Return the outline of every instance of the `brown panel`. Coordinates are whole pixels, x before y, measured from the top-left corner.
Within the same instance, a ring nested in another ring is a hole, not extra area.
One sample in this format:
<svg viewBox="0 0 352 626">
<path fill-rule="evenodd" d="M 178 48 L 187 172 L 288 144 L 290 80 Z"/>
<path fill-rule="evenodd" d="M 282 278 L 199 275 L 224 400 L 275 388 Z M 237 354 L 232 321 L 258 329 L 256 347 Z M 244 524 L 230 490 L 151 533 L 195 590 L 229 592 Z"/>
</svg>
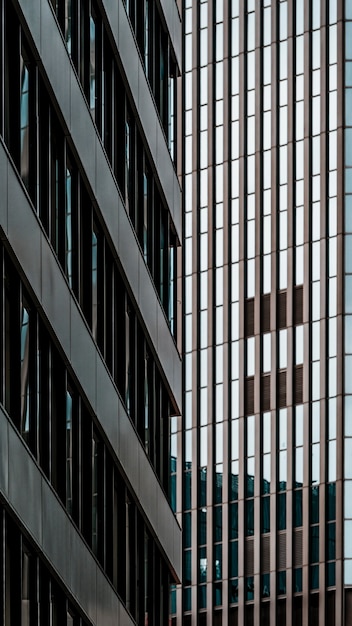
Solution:
<svg viewBox="0 0 352 626">
<path fill-rule="evenodd" d="M 295 371 L 294 392 L 294 403 L 297 404 L 301 404 L 303 401 L 303 365 L 300 365 L 295 367 Z"/>
<path fill-rule="evenodd" d="M 229 626 L 238 626 L 238 611 L 237 607 L 231 607 L 229 613 Z"/>
<path fill-rule="evenodd" d="M 277 327 L 280 328 L 285 328 L 287 325 L 287 295 L 286 291 L 283 291 L 278 293 L 277 300 Z"/>
<path fill-rule="evenodd" d="M 245 575 L 250 576 L 254 575 L 254 541 L 251 537 L 251 539 L 246 539 L 245 546 Z"/>
<path fill-rule="evenodd" d="M 287 374 L 286 369 L 282 371 L 278 372 L 277 381 L 277 399 L 278 407 L 285 407 L 286 405 L 286 380 Z"/>
<path fill-rule="evenodd" d="M 329 626 L 335 626 L 335 591 L 328 591 L 327 596 L 326 605 L 326 609 L 327 617 L 326 624 Z M 351 620 L 349 620 L 349 622 L 344 621 L 347 624 L 351 622 Z"/>
<path fill-rule="evenodd" d="M 296 326 L 303 323 L 303 286 L 298 286 L 294 288 L 293 299 L 293 306 L 294 308 L 293 313 L 293 322 Z"/>
<path fill-rule="evenodd" d="M 254 412 L 254 377 L 248 377 L 245 381 L 245 414 L 248 415 L 252 415 Z"/>
<path fill-rule="evenodd" d="M 262 565 L 261 569 L 262 573 L 265 573 L 270 571 L 270 535 L 264 535 L 266 536 L 262 536 Z"/>
<path fill-rule="evenodd" d="M 252 299 L 247 299 L 245 303 L 245 336 L 253 336 L 254 334 L 254 315 L 255 307 L 254 298 L 250 298 Z"/>
<path fill-rule="evenodd" d="M 262 411 L 266 411 L 270 410 L 271 406 L 270 397 L 270 389 L 271 379 L 270 374 L 266 374 L 268 375 L 262 375 L 261 380 L 261 409 Z"/>
<path fill-rule="evenodd" d="M 261 297 L 261 331 L 262 333 L 269 332 L 271 328 L 270 309 L 270 294 L 266 294 Z"/>
<path fill-rule="evenodd" d="M 294 545 L 293 548 L 293 565 L 296 567 L 300 567 L 302 566 L 303 544 L 303 533 L 301 528 L 300 530 L 296 530 L 294 531 L 293 540 Z"/>
<path fill-rule="evenodd" d="M 352 589 L 346 589 L 345 592 L 345 626 L 346 626 L 352 623 Z"/>
<path fill-rule="evenodd" d="M 278 570 L 285 570 L 286 568 L 286 532 L 278 534 L 277 553 Z"/>
</svg>

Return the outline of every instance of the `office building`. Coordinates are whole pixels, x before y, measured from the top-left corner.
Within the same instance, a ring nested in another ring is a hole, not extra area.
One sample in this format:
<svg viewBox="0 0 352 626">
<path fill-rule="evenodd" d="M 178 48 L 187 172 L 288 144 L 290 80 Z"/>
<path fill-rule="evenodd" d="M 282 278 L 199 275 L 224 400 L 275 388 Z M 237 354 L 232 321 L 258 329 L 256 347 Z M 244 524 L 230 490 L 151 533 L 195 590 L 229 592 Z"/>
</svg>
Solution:
<svg viewBox="0 0 352 626">
<path fill-rule="evenodd" d="M 175 516 L 175 468 L 170 459 L 175 453 L 182 394 L 181 362 L 177 345 L 177 255 L 182 236 L 181 193 L 176 171 L 176 88 L 181 56 L 181 20 L 175 0 L 159 0 L 0 0 L 0 557 L 0 623 L 9 626 L 85 626 L 134 625 L 165 626 L 169 619 L 169 586 L 181 577 L 181 530 Z"/>
<path fill-rule="evenodd" d="M 185 0 L 183 11 L 184 45 L 184 268 L 184 354 L 183 587 L 173 592 L 173 623 L 178 625 L 267 626 L 338 626 L 352 622 L 352 496 L 352 430 L 351 426 L 352 300 L 352 3 L 348 0 Z"/>
</svg>

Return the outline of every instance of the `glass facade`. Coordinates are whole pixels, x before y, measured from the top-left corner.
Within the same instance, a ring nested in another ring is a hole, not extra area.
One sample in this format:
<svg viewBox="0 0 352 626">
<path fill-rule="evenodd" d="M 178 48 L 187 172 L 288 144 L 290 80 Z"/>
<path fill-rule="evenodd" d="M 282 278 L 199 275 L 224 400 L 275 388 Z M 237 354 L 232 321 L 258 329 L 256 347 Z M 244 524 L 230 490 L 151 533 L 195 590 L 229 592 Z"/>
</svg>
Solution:
<svg viewBox="0 0 352 626">
<path fill-rule="evenodd" d="M 169 619 L 170 586 L 181 581 L 181 529 L 175 514 L 181 508 L 179 468 L 182 447 L 180 409 L 182 399 L 180 354 L 177 345 L 180 238 L 181 234 L 181 191 L 177 178 L 176 105 L 181 23 L 176 2 L 160 3 L 155 0 L 106 2 L 61 0 L 0 0 L 0 490 L 0 624 L 24 626 L 101 626 L 110 623 L 165 625 Z"/>
<path fill-rule="evenodd" d="M 184 292 L 184 408 L 183 525 L 193 531 L 184 536 L 184 588 L 174 604 L 173 624 L 263 624 L 267 625 L 348 624 L 351 619 L 352 551 L 350 547 L 352 475 L 349 461 L 352 449 L 352 430 L 349 426 L 352 391 L 350 380 L 352 345 L 350 339 L 352 250 L 352 151 L 351 111 L 352 77 L 352 15 L 350 1 L 328 0 L 244 0 L 185 0 L 183 13 L 184 33 Z"/>
</svg>

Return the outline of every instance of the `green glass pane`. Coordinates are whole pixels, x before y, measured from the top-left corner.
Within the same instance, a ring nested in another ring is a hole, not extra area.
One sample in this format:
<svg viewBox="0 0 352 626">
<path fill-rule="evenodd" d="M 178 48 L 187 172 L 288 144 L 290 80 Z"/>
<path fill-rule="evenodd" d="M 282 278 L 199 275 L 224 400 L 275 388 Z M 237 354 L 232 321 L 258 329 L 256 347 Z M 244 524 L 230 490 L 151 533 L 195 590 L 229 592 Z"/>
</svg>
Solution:
<svg viewBox="0 0 352 626">
<path fill-rule="evenodd" d="M 235 541 L 230 543 L 230 577 L 237 577 L 238 573 L 238 543 L 239 542 Z"/>
<path fill-rule="evenodd" d="M 279 571 L 277 575 L 277 591 L 278 595 L 282 595 L 286 593 L 286 571 Z"/>
<path fill-rule="evenodd" d="M 294 492 L 293 502 L 294 506 L 294 527 L 298 527 L 302 526 L 303 521 L 302 520 L 302 490 L 299 490 Z"/>
<path fill-rule="evenodd" d="M 319 587 L 319 565 L 315 565 L 310 567 L 310 588 L 313 589 L 318 589 Z"/>
<path fill-rule="evenodd" d="M 327 557 L 329 561 L 334 560 L 335 560 L 336 556 L 336 546 L 335 548 L 336 540 L 336 527 L 335 523 L 331 523 L 329 524 L 328 525 L 328 547 L 327 551 L 328 555 Z"/>
<path fill-rule="evenodd" d="M 238 503 L 234 503 L 230 505 L 230 523 L 229 525 L 230 539 L 234 539 L 238 538 Z"/>
</svg>

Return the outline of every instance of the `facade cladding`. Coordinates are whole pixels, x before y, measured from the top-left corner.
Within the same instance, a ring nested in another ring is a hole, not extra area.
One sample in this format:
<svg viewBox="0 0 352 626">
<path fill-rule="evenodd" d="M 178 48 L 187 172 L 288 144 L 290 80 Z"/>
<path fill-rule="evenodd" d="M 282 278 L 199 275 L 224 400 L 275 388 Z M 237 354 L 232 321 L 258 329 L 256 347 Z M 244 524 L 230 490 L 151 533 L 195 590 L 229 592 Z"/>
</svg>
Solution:
<svg viewBox="0 0 352 626">
<path fill-rule="evenodd" d="M 0 0 L 0 577 L 0 623 L 9 626 L 76 626 L 143 625 L 165 626 L 169 618 L 169 584 L 181 580 L 181 531 L 174 513 L 176 505 L 175 451 L 182 394 L 181 362 L 177 346 L 177 249 L 182 238 L 181 197 L 176 170 L 176 89 L 181 47 L 181 21 L 175 1 Z"/>
<path fill-rule="evenodd" d="M 352 623 L 352 378 L 352 26 L 352 4 L 350 0 L 184 0 L 184 194 L 185 198 L 184 291 L 184 368 L 183 551 L 183 588 L 173 590 L 173 623 L 188 625 L 334 626 Z"/>
</svg>

